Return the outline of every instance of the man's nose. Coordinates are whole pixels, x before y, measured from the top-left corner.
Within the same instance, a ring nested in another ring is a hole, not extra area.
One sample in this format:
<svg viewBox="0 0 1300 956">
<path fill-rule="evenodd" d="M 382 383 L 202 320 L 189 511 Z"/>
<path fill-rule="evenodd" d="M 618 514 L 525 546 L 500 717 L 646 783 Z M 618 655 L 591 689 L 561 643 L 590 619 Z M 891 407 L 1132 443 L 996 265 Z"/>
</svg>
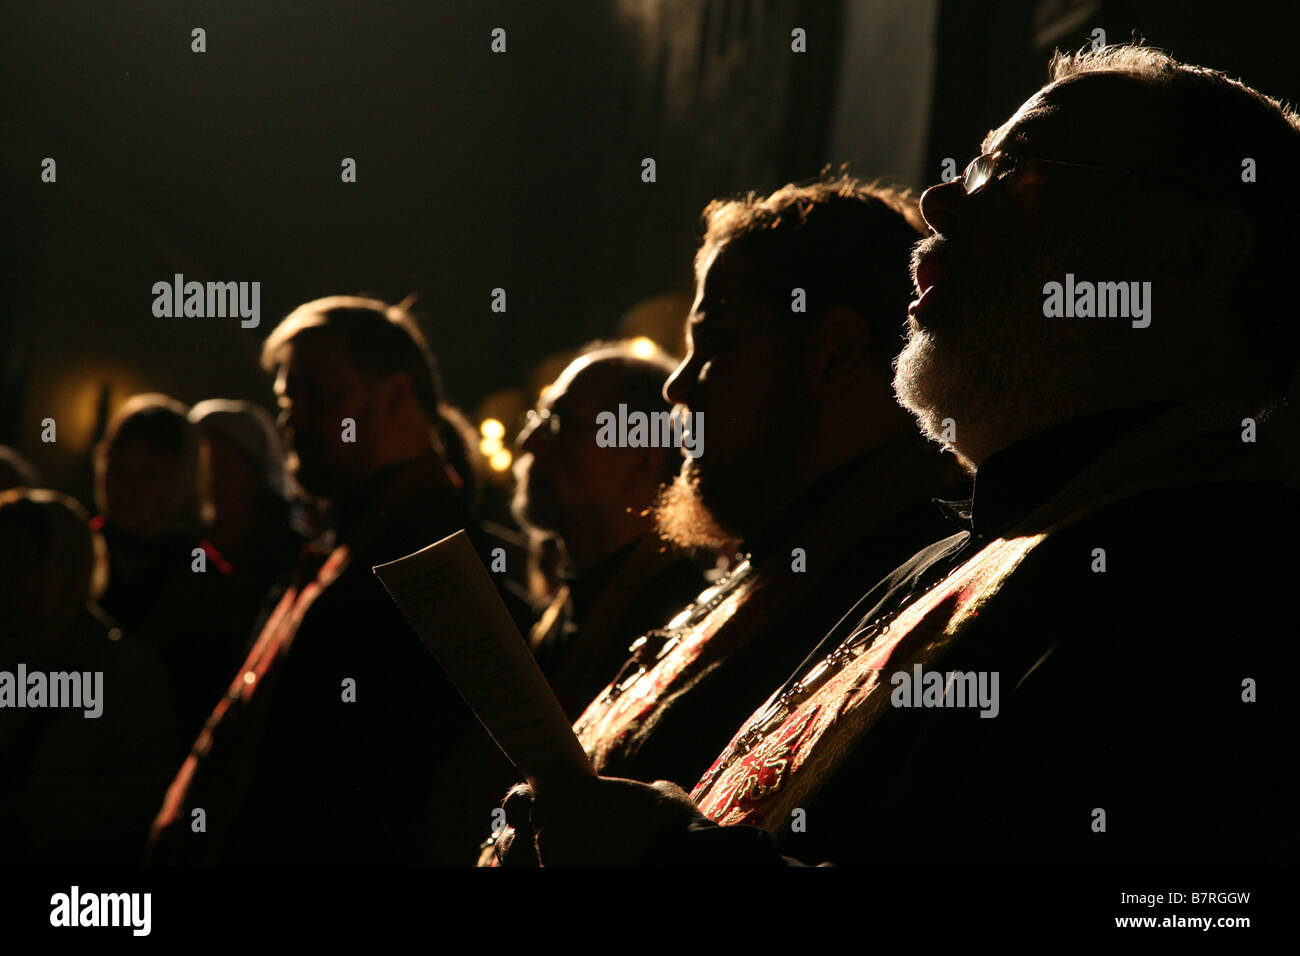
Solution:
<svg viewBox="0 0 1300 956">
<path fill-rule="evenodd" d="M 670 405 L 688 405 L 691 391 L 690 386 L 694 379 L 693 358 L 689 354 L 671 374 L 666 381 L 663 388 L 663 396 Z"/>
<path fill-rule="evenodd" d="M 951 234 L 961 219 L 961 205 L 967 196 L 961 179 L 957 178 L 950 182 L 937 184 L 925 190 L 920 199 L 920 210 L 926 222 L 935 233 Z"/>
<path fill-rule="evenodd" d="M 549 428 L 540 428 L 538 423 L 530 420 L 517 435 L 515 443 L 520 455 L 530 453 L 535 455 L 544 442 L 542 434 L 550 435 Z"/>
</svg>

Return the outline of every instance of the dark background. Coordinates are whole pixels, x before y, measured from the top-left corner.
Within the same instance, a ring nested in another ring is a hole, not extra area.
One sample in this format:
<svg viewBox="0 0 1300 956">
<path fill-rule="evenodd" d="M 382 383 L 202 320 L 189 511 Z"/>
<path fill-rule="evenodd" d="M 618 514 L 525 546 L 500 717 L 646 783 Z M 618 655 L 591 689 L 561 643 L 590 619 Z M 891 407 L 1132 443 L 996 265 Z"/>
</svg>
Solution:
<svg viewBox="0 0 1300 956">
<path fill-rule="evenodd" d="M 297 0 L 43 2 L 8 2 L 2 17 L 0 184 L 7 223 L 4 254 L 8 290 L 0 320 L 0 442 L 15 446 L 43 470 L 46 484 L 89 498 L 89 449 L 117 404 L 136 391 L 164 391 L 188 403 L 211 397 L 250 398 L 273 408 L 269 381 L 256 365 L 261 340 L 290 308 L 320 295 L 365 292 L 394 301 L 414 292 L 451 398 L 472 416 L 512 418 L 554 373 L 558 354 L 598 336 L 647 334 L 673 349 L 689 298 L 700 210 L 711 197 L 812 178 L 828 164 L 918 187 L 937 181 L 945 157 L 964 167 L 984 134 L 1042 84 L 1052 47 L 1079 48 L 1099 26 L 1112 44 L 1138 34 L 1182 59 L 1225 70 L 1275 97 L 1300 97 L 1296 51 L 1300 6 L 1291 2 L 1048 0 L 389 0 L 383 3 Z M 154 318 L 152 285 L 178 272 L 188 280 L 261 281 L 261 326 L 242 330 L 238 318 Z M 790 30 L 806 29 L 808 53 L 791 53 Z M 57 420 L 58 442 L 41 443 L 40 421 Z M 57 160 L 57 184 L 39 180 L 44 157 Z M 357 161 L 357 183 L 339 181 L 344 156 Z M 641 182 L 642 158 L 656 159 L 657 183 Z M 507 53 L 490 52 L 490 32 L 507 31 Z M 490 311 L 491 290 L 506 289 L 507 312 Z M 194 27 L 206 29 L 207 52 L 190 52 Z"/>
</svg>

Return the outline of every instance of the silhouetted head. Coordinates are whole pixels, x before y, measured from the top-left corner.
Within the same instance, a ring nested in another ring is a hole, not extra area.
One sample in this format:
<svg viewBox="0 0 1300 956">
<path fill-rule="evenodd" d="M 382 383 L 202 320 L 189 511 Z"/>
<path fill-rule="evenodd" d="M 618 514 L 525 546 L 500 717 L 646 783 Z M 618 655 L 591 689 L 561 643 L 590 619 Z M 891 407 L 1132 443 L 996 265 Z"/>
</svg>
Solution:
<svg viewBox="0 0 1300 956">
<path fill-rule="evenodd" d="M 0 493 L 0 643 L 7 652 L 23 651 L 64 634 L 88 604 L 98 599 L 105 587 L 107 570 L 103 538 L 89 528 L 87 515 L 76 501 L 53 490 L 16 489 Z"/>
<path fill-rule="evenodd" d="M 479 445 L 479 433 L 460 409 L 444 400 L 438 407 L 439 420 L 435 423 L 435 430 L 447 464 L 461 480 L 464 496 L 475 503 L 479 502 L 485 477 L 486 466 Z"/>
<path fill-rule="evenodd" d="M 920 237 L 920 216 L 907 194 L 843 177 L 809 185 L 788 185 L 770 195 L 712 202 L 704 211 L 705 237 L 696 257 L 696 298 L 687 323 L 689 351 L 666 387 L 666 397 L 704 419 L 706 442 L 702 456 L 686 460 L 660 511 L 661 531 L 681 543 L 707 544 L 754 533 L 807 486 L 838 465 L 912 431 L 889 390 L 890 364 L 902 343 L 902 325 L 910 292 L 906 266 L 911 245 Z"/>
<path fill-rule="evenodd" d="M 546 388 L 517 441 L 520 453 L 513 468 L 516 481 L 513 510 L 520 523 L 554 533 L 562 539 L 570 539 L 577 525 L 588 524 L 610 526 L 646 515 L 661 485 L 676 473 L 681 457 L 677 447 L 600 447 L 597 418 L 604 412 L 616 417 L 622 404 L 628 414 L 667 415 L 671 410 L 663 395 L 664 384 L 676 365 L 664 352 L 638 356 L 627 343 L 593 345 L 564 369 L 553 384 Z M 648 519 L 637 522 L 649 528 Z"/>
<path fill-rule="evenodd" d="M 108 525 L 129 534 L 152 537 L 173 533 L 197 534 L 209 520 L 211 511 L 207 489 L 206 452 L 198 428 L 188 420 L 186 406 L 167 396 L 154 393 L 133 396 L 124 403 L 110 423 L 105 436 L 95 450 L 96 502 Z"/>
<path fill-rule="evenodd" d="M 1002 126 L 989 133 L 967 176 L 926 190 L 920 207 L 934 234 L 918 245 L 912 265 L 920 300 L 911 310 L 907 345 L 899 359 L 895 385 L 900 399 L 932 437 L 941 438 L 946 418 L 955 430 L 955 448 L 975 462 L 1035 431 L 1091 412 L 1161 401 L 1237 398 L 1263 403 L 1281 393 L 1296 361 L 1297 328 L 1294 299 L 1285 279 L 1292 269 L 1297 198 L 1291 179 L 1300 164 L 1300 125 L 1293 111 L 1220 73 L 1179 63 L 1159 51 L 1124 46 L 1053 59 L 1052 80 Z M 1087 310 L 1123 313 L 1080 318 Z M 1059 305 L 1077 314 L 1054 314 Z"/>
<path fill-rule="evenodd" d="M 270 415 L 258 405 L 244 401 L 213 399 L 197 403 L 188 416 L 199 428 L 208 446 L 211 499 L 214 507 L 212 537 L 222 551 L 234 551 L 261 520 L 268 520 L 271 511 L 282 507 L 287 492 L 283 448 Z"/>
<path fill-rule="evenodd" d="M 279 421 L 289 453 L 289 465 L 299 484 L 312 495 L 334 498 L 392 466 L 417 457 L 434 446 L 433 425 L 437 422 L 441 391 L 434 358 L 416 323 L 405 308 L 362 297 L 334 296 L 305 303 L 287 316 L 265 341 L 262 358 L 264 367 L 276 373 L 275 390 L 281 411 Z"/>
</svg>

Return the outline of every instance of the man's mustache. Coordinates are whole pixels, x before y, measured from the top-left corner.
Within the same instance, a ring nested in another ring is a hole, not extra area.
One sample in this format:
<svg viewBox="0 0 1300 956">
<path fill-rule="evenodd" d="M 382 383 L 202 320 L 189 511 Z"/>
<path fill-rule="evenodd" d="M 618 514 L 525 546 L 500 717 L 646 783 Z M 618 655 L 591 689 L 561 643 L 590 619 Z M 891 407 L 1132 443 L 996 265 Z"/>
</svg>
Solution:
<svg viewBox="0 0 1300 956">
<path fill-rule="evenodd" d="M 950 271 L 958 264 L 959 260 L 951 240 L 936 234 L 918 241 L 912 248 L 909 262 L 910 274 L 913 284 L 917 284 L 917 271 L 923 261 L 941 266 L 944 272 Z"/>
</svg>

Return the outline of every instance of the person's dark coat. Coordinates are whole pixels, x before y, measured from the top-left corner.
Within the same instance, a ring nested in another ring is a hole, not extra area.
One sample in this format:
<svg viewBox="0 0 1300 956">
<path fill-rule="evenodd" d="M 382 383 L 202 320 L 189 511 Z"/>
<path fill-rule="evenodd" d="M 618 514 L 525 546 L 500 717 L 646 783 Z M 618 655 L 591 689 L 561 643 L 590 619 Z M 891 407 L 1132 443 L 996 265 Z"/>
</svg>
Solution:
<svg viewBox="0 0 1300 956">
<path fill-rule="evenodd" d="M 233 863 L 471 863 L 485 821 L 481 813 L 512 779 L 508 764 L 408 624 L 371 569 L 474 524 L 461 496 L 440 474 L 441 461 L 431 456 L 387 472 L 339 506 L 339 543 L 321 560 L 307 561 L 286 600 L 306 594 L 305 613 L 291 610 L 277 629 L 274 614 L 175 781 L 154 827 L 159 834 L 153 859 Z M 204 809 L 206 832 L 194 832 L 194 809 Z M 328 582 L 311 601 L 314 577 L 320 573 Z"/>
<path fill-rule="evenodd" d="M 924 550 L 875 588 L 792 676 L 787 688 L 850 635 L 915 600 L 986 544 L 1013 527 L 1032 534 L 1024 520 L 1098 457 L 1126 447 L 1135 462 L 1083 518 L 1052 532 L 1029 552 L 933 669 L 1000 674 L 1000 705 L 996 718 L 982 718 L 977 709 L 888 707 L 821 786 L 804 779 L 799 826 L 695 826 L 660 849 L 673 862 L 777 863 L 790 861 L 921 865 L 941 863 L 1212 864 L 1300 860 L 1296 742 L 1300 721 L 1290 683 L 1300 661 L 1290 613 L 1300 568 L 1300 493 L 1266 461 L 1267 447 L 1242 441 L 1239 411 L 1166 451 L 1156 469 L 1141 460 L 1143 444 L 1159 438 L 1162 422 L 1148 411 L 1102 416 L 1053 429 L 993 457 L 979 469 L 967 529 Z"/>
</svg>

